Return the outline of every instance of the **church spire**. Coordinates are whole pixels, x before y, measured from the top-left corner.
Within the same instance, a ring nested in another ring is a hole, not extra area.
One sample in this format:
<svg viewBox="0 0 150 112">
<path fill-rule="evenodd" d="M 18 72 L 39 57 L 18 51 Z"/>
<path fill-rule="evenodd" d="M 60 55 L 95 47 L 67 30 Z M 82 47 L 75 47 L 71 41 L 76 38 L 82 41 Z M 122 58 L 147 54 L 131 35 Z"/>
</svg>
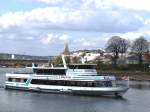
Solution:
<svg viewBox="0 0 150 112">
<path fill-rule="evenodd" d="M 68 43 L 65 44 L 65 50 L 64 48 L 63 54 L 68 55 L 70 54 L 69 47 L 68 48 Z"/>
</svg>

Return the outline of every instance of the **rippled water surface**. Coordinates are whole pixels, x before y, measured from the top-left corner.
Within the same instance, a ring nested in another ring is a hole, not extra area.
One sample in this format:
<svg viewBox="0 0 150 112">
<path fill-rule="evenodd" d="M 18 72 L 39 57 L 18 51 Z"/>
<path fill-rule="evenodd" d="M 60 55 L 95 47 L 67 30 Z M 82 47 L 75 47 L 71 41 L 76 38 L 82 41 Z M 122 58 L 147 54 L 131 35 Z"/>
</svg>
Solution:
<svg viewBox="0 0 150 112">
<path fill-rule="evenodd" d="M 67 95 L 53 94 L 40 93 L 32 92 L 19 91 L 11 90 L 5 90 L 4 88 L 0 88 L 0 97 L 1 95 L 0 102 L 0 112 L 150 112 L 150 82 L 131 82 L 131 87 L 127 93 L 122 97 L 124 98 L 106 97 L 98 97 L 78 96 Z M 5 72 L 11 72 L 15 70 L 13 69 L 1 68 L 0 71 L 0 84 L 3 85 L 4 83 L 5 76 Z"/>
</svg>

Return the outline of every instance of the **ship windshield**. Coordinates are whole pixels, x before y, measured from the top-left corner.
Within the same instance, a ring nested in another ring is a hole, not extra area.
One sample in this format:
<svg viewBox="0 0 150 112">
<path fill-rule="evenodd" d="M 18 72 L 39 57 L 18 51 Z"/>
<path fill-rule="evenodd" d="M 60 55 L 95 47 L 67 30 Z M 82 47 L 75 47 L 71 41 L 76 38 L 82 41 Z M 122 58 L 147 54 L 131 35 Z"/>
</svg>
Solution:
<svg viewBox="0 0 150 112">
<path fill-rule="evenodd" d="M 37 68 L 38 69 L 33 69 L 34 73 L 36 73 L 38 76 L 38 74 L 43 75 L 41 74 L 46 75 L 65 75 L 66 73 L 66 69 L 49 69 Z"/>
<path fill-rule="evenodd" d="M 96 69 L 96 65 L 93 64 L 93 65 L 88 64 L 90 65 L 86 64 L 88 65 L 83 64 L 79 65 L 75 64 L 76 65 L 68 65 L 69 69 Z"/>
</svg>

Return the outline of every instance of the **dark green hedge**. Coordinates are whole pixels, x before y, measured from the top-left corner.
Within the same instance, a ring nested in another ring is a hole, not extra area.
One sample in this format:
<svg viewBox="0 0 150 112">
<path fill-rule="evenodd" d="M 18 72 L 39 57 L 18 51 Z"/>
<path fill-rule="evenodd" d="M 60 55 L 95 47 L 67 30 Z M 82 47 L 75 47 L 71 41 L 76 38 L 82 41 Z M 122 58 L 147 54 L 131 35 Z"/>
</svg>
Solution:
<svg viewBox="0 0 150 112">
<path fill-rule="evenodd" d="M 140 64 L 134 64 L 122 65 L 118 65 L 115 67 L 110 64 L 106 64 L 98 63 L 100 64 L 96 64 L 98 65 L 97 69 L 100 70 L 114 70 L 127 71 L 141 71 L 150 72 L 150 69 L 148 64 L 138 65 Z"/>
</svg>

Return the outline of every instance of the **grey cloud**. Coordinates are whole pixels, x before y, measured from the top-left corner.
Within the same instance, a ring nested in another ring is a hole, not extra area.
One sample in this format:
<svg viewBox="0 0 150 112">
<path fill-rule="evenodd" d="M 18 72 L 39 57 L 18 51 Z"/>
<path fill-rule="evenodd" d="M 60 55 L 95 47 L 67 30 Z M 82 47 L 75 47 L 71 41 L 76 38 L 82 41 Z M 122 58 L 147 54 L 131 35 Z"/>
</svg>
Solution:
<svg viewBox="0 0 150 112">
<path fill-rule="evenodd" d="M 75 31 L 76 33 L 84 32 L 84 33 L 93 33 L 93 32 L 99 33 L 100 32 L 102 35 L 100 35 L 101 37 L 97 37 L 91 36 L 90 39 L 87 39 L 86 36 L 83 36 L 83 37 L 86 41 L 78 41 L 78 42 L 73 41 L 74 39 L 82 37 L 76 37 L 72 34 L 71 37 L 74 37 L 69 40 L 71 49 L 81 49 L 81 47 L 84 49 L 84 48 L 89 48 L 90 49 L 92 45 L 92 48 L 98 48 L 104 46 L 105 42 L 104 38 L 106 37 L 103 34 L 109 34 L 107 35 L 108 38 L 114 34 L 124 34 L 129 32 L 136 32 L 139 31 L 142 27 L 146 27 L 144 26 L 144 22 L 145 20 L 141 20 L 141 19 L 137 18 L 137 15 L 142 17 L 144 13 L 145 18 L 149 14 L 146 12 L 141 13 L 127 9 L 122 9 L 119 7 L 113 6 L 112 7 L 103 7 L 103 6 L 95 7 L 95 4 L 88 4 L 88 5 L 85 5 L 83 2 L 83 0 L 76 1 L 76 0 L 69 0 L 73 2 L 63 3 L 64 5 L 62 8 L 61 4 L 55 4 L 55 8 L 50 5 L 46 8 L 35 9 L 29 12 L 21 12 L 18 16 L 16 13 L 11 14 L 11 16 L 7 16 L 5 17 L 7 14 L 4 14 L 0 18 L 3 17 L 2 20 L 6 20 L 6 25 L 3 22 L 0 22 L 0 52 L 15 52 L 16 53 L 34 54 L 34 55 L 51 55 L 51 54 L 57 54 L 60 53 L 63 50 L 64 42 L 56 37 L 57 40 L 52 44 L 43 45 L 40 41 L 42 37 L 44 37 L 47 36 L 48 33 L 55 33 L 55 34 L 61 35 L 65 33 L 62 33 L 63 31 L 70 32 L 70 31 Z M 9 25 L 9 22 L 11 23 L 11 16 L 14 16 L 18 20 L 14 21 L 12 20 L 12 24 Z M 87 40 L 88 42 L 95 43 L 90 45 L 89 43 L 86 43 Z M 4 41 L 8 46 L 4 47 Z M 83 42 L 85 42 L 85 46 L 82 45 Z M 14 24 L 19 21 L 19 24 Z M 2 27 L 3 25 L 8 27 Z M 82 45 L 82 46 L 79 46 L 79 45 Z"/>
<path fill-rule="evenodd" d="M 65 19 L 61 24 L 58 20 L 58 22 L 52 22 L 51 19 L 47 21 L 38 22 L 38 21 L 33 24 L 32 25 L 32 21 L 31 24 L 27 26 L 34 29 L 34 28 L 38 30 L 49 30 L 47 29 L 56 30 L 67 30 L 84 31 L 90 31 L 99 32 L 116 33 L 122 33 L 126 32 L 135 31 L 142 27 L 144 22 L 137 18 L 136 17 L 134 13 L 123 12 L 113 11 L 102 10 L 94 11 L 88 10 L 92 12 L 91 14 L 87 11 L 77 10 L 80 12 L 79 15 L 80 17 L 81 15 L 82 19 L 78 20 L 78 16 L 74 16 L 73 13 L 69 12 L 68 12 L 66 17 L 65 15 Z M 71 18 L 68 18 L 68 15 L 70 15 L 76 20 L 72 20 Z M 118 13 L 118 15 L 113 15 L 113 13 Z M 73 12 L 75 13 L 77 12 Z"/>
</svg>

